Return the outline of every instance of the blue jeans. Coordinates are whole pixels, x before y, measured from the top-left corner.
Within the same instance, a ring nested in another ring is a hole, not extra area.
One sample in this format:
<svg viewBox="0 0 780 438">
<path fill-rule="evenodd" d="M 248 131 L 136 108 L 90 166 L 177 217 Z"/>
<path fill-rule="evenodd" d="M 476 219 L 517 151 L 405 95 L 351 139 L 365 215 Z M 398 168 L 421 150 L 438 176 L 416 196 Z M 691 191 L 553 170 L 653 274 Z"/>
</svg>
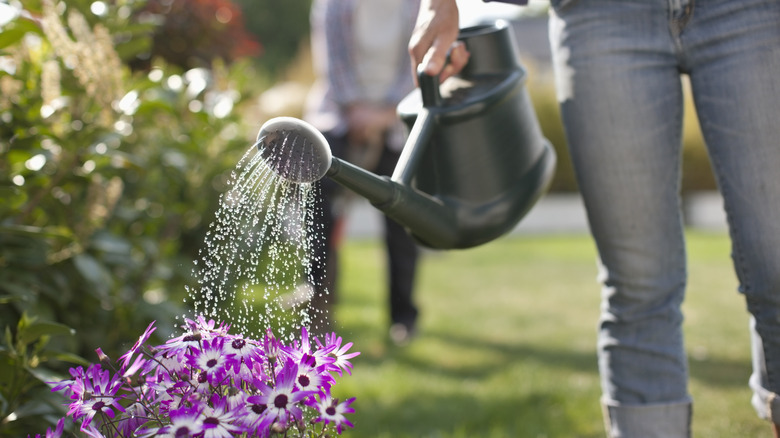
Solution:
<svg viewBox="0 0 780 438">
<path fill-rule="evenodd" d="M 780 304 L 780 2 L 773 0 L 552 0 L 550 35 L 559 101 L 571 155 L 599 255 L 602 298 L 598 348 L 606 426 L 611 437 L 690 437 L 691 398 L 687 389 L 688 371 L 683 340 L 681 307 L 686 284 L 686 257 L 680 197 L 681 142 L 683 102 L 681 75 L 688 75 L 697 112 L 727 213 L 735 268 L 753 323 L 754 373 L 750 381 L 755 393 L 754 404 L 760 416 L 780 424 Z"/>
</svg>

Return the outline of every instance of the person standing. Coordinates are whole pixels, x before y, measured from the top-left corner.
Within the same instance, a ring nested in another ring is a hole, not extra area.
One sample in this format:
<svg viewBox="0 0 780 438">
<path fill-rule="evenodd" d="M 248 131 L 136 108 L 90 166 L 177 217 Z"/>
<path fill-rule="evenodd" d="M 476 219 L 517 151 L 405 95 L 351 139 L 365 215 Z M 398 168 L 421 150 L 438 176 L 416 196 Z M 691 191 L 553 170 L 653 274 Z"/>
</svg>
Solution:
<svg viewBox="0 0 780 438">
<path fill-rule="evenodd" d="M 727 214 L 735 269 L 750 315 L 754 372 L 748 382 L 754 392 L 753 405 L 760 417 L 770 421 L 776 436 L 780 436 L 780 244 L 780 125 L 777 121 L 780 107 L 780 1 L 768 0 L 551 0 L 550 37 L 558 98 L 573 163 L 598 252 L 602 300 L 598 345 L 605 423 L 609 437 L 669 438 L 690 437 L 692 400 L 688 390 L 688 369 L 683 340 L 681 307 L 686 283 L 686 257 L 680 197 L 681 145 L 683 98 L 681 75 L 689 77 L 697 113 Z M 408 45 L 414 69 L 420 64 L 428 74 L 454 75 L 469 59 L 464 46 L 451 46 L 457 34 L 458 12 L 455 0 L 423 0 L 416 30 Z M 443 68 L 448 50 L 450 62 Z"/>
<path fill-rule="evenodd" d="M 311 35 L 313 59 L 317 79 L 308 100 L 305 119 L 324 134 L 331 147 L 333 154 L 381 175 L 391 176 L 406 138 L 406 130 L 396 113 L 396 106 L 415 86 L 406 66 L 407 44 L 412 32 L 420 0 L 314 0 L 311 12 Z M 420 249 L 401 225 L 384 216 L 384 235 L 388 264 L 390 339 L 397 344 L 406 344 L 415 334 L 418 310 L 412 299 Z M 323 318 L 322 309 L 329 309 L 334 301 L 338 265 L 337 252 L 344 196 L 334 182 L 326 179 L 321 182 L 317 209 L 321 211 L 321 222 L 325 239 L 316 245 L 314 277 L 327 279 L 316 290 L 313 307 L 315 321 Z"/>
</svg>

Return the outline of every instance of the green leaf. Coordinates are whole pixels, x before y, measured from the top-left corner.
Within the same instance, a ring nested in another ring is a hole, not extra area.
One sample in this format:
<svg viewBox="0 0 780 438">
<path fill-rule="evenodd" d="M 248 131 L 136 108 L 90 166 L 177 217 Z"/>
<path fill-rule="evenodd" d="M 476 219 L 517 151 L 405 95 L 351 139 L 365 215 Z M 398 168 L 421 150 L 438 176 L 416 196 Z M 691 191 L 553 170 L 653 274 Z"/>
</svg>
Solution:
<svg viewBox="0 0 780 438">
<path fill-rule="evenodd" d="M 30 20 L 26 19 L 16 19 L 16 20 L 6 25 L 0 33 L 0 49 L 13 45 L 19 41 L 29 32 L 40 34 L 42 34 L 41 29 Z"/>
<path fill-rule="evenodd" d="M 63 324 L 51 322 L 34 322 L 19 331 L 18 337 L 21 342 L 30 343 L 35 341 L 43 336 L 50 335 L 48 336 L 65 335 L 71 336 L 75 334 L 75 330 Z"/>
<path fill-rule="evenodd" d="M 84 366 L 89 366 L 90 362 L 82 357 L 72 353 L 64 352 L 58 352 L 50 356 L 51 359 L 55 359 L 60 361 L 65 362 L 71 363 Z"/>
</svg>

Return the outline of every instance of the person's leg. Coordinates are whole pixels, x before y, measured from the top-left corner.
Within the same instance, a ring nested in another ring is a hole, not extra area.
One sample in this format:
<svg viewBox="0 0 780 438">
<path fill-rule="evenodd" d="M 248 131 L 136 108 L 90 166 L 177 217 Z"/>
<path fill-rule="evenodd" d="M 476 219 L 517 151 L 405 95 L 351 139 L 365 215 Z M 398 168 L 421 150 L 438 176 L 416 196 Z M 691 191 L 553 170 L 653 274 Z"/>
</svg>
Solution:
<svg viewBox="0 0 780 438">
<path fill-rule="evenodd" d="M 732 256 L 740 285 L 739 290 L 744 294 L 752 320 L 751 324 L 754 372 L 749 382 L 754 391 L 753 404 L 761 417 L 780 425 L 780 286 L 780 124 L 777 119 L 780 114 L 780 30 L 780 3 L 771 0 L 709 1 L 697 1 L 687 34 L 681 39 L 690 71 L 692 89 L 699 119 L 723 197 L 732 241 Z"/>
<path fill-rule="evenodd" d="M 549 25 L 559 101 L 571 155 L 599 255 L 602 298 L 598 348 L 606 428 L 610 437 L 673 438 L 690 436 L 691 400 L 687 390 L 687 361 L 683 344 L 681 307 L 686 281 L 685 249 L 679 197 L 682 118 L 682 91 L 670 29 L 670 10 L 667 0 L 625 0 L 553 1 L 554 10 Z"/>
<path fill-rule="evenodd" d="M 419 253 L 419 249 L 416 243 L 403 226 L 385 216 L 384 240 L 386 245 L 388 265 L 389 306 L 391 322 L 391 338 L 395 341 L 401 343 L 406 342 L 414 333 L 418 314 L 418 310 L 414 303 L 413 297 Z M 401 154 L 385 148 L 382 153 L 375 170 L 377 174 L 391 176 Z"/>
</svg>

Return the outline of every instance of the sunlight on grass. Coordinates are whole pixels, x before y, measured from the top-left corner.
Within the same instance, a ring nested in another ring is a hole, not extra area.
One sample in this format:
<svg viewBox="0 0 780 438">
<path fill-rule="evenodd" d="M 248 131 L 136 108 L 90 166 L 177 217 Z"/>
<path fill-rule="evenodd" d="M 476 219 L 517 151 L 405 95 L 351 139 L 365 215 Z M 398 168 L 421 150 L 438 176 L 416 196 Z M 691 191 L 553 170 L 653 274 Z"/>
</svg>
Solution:
<svg viewBox="0 0 780 438">
<path fill-rule="evenodd" d="M 587 235 L 566 236 L 521 236 L 502 239 L 484 246 L 463 251 L 427 252 L 422 261 L 416 298 L 421 311 L 418 339 L 405 348 L 390 347 L 386 334 L 388 323 L 385 284 L 385 262 L 381 244 L 371 241 L 347 241 L 342 254 L 342 275 L 336 313 L 339 334 L 355 343 L 355 348 L 364 353 L 356 359 L 352 378 L 342 380 L 342 394 L 356 396 L 355 429 L 344 433 L 344 437 L 603 437 L 595 347 L 599 300 L 593 244 Z M 686 328 L 692 375 L 690 389 L 695 399 L 694 429 L 696 437 L 768 436 L 768 426 L 756 418 L 749 404 L 750 393 L 746 385 L 750 370 L 746 312 L 732 270 L 727 237 L 719 234 L 689 233 L 690 280 L 686 308 Z"/>
</svg>

